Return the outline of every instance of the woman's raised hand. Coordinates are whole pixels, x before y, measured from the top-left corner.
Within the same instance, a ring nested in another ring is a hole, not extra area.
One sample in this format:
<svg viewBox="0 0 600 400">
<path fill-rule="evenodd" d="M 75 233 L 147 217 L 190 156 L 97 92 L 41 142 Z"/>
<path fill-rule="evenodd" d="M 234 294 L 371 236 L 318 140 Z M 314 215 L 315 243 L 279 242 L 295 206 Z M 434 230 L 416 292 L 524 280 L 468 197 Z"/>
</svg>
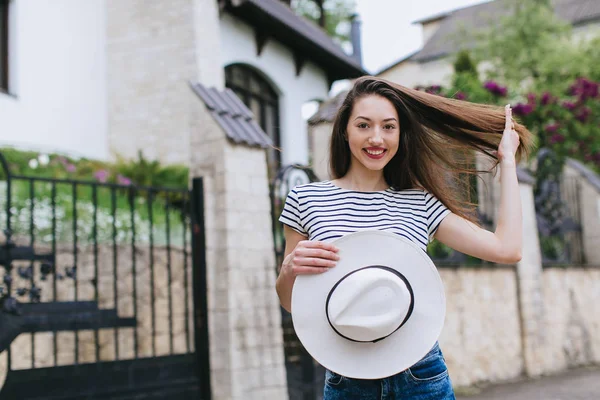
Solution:
<svg viewBox="0 0 600 400">
<path fill-rule="evenodd" d="M 514 129 L 514 123 L 512 117 L 512 110 L 510 105 L 505 105 L 505 113 L 506 117 L 505 122 L 505 127 L 501 141 L 498 148 L 498 157 L 500 161 L 507 162 L 515 162 L 515 155 L 520 143 L 520 139 L 518 133 Z"/>
<path fill-rule="evenodd" d="M 295 276 L 309 274 L 317 274 L 325 272 L 330 268 L 334 267 L 339 259 L 338 250 L 334 245 L 325 242 L 304 240 L 299 242 L 294 249 L 286 258 L 282 264 L 285 273 Z"/>
</svg>

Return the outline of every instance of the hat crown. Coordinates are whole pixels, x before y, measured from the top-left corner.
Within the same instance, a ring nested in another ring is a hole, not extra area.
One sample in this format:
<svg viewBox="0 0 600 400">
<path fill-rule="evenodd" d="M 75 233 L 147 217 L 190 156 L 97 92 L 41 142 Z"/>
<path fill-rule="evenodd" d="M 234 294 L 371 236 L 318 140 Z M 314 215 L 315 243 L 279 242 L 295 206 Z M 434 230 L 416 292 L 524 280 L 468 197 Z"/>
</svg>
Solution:
<svg viewBox="0 0 600 400">
<path fill-rule="evenodd" d="M 327 303 L 327 312 L 331 326 L 341 335 L 350 340 L 364 342 L 372 342 L 388 336 L 398 329 L 409 313 L 412 297 L 405 281 L 398 275 L 389 269 L 377 266 L 372 266 L 356 270 L 342 278 L 333 289 Z"/>
</svg>

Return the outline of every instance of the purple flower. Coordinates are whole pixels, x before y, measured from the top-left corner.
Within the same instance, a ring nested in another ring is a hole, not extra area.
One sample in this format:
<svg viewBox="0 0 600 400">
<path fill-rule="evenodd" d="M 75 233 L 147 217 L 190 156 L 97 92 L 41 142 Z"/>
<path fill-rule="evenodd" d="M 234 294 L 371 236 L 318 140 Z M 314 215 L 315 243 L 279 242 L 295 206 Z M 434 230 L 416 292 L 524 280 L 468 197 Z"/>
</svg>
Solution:
<svg viewBox="0 0 600 400">
<path fill-rule="evenodd" d="M 95 179 L 102 183 L 105 183 L 107 180 L 109 174 L 108 171 L 104 170 L 98 170 L 94 175 Z"/>
<path fill-rule="evenodd" d="M 544 92 L 541 97 L 541 104 L 543 105 L 547 105 L 552 103 L 556 100 L 555 99 L 549 92 Z"/>
<path fill-rule="evenodd" d="M 528 104 L 534 105 L 536 102 L 537 98 L 535 93 L 529 93 L 528 92 L 527 97 Z"/>
<path fill-rule="evenodd" d="M 562 107 L 566 109 L 571 111 L 575 109 L 576 105 L 572 102 L 568 101 L 564 101 L 562 104 Z"/>
<path fill-rule="evenodd" d="M 492 91 L 497 90 L 498 86 L 498 85 L 496 82 L 492 81 L 486 81 L 483 86 L 486 90 Z"/>
<path fill-rule="evenodd" d="M 598 96 L 599 92 L 599 87 L 598 83 L 592 81 L 585 78 L 578 78 L 573 85 L 572 84 L 568 91 L 569 95 L 578 96 L 582 100 L 589 98 L 594 98 Z"/>
<path fill-rule="evenodd" d="M 525 116 L 533 112 L 534 108 L 531 104 L 527 104 L 519 103 L 514 106 L 512 110 L 515 115 Z"/>
<path fill-rule="evenodd" d="M 465 100 L 467 97 L 465 93 L 460 91 L 456 93 L 454 97 L 455 97 L 455 99 L 461 100 Z"/>
<path fill-rule="evenodd" d="M 131 185 L 132 182 L 131 181 L 129 178 L 122 176 L 124 175 L 119 174 L 117 177 L 117 182 L 122 185 Z"/>
<path fill-rule="evenodd" d="M 589 117 L 591 113 L 591 109 L 589 107 L 585 106 L 586 107 L 583 107 L 576 113 L 575 118 L 581 122 L 585 123 Z"/>
<path fill-rule="evenodd" d="M 68 172 L 72 173 L 76 171 L 76 166 L 74 164 L 68 163 L 65 167 L 67 171 Z"/>
<path fill-rule="evenodd" d="M 441 91 L 441 86 L 439 85 L 432 85 L 426 88 L 425 87 L 425 92 L 431 94 L 439 94 Z"/>
<path fill-rule="evenodd" d="M 556 133 L 552 135 L 549 141 L 551 145 L 552 144 L 560 143 L 564 142 L 565 138 L 563 135 Z"/>
<path fill-rule="evenodd" d="M 544 128 L 546 132 L 550 133 L 554 133 L 558 130 L 559 126 L 559 124 L 557 123 L 553 123 L 546 125 L 545 128 Z"/>
<path fill-rule="evenodd" d="M 486 81 L 483 85 L 483 87 L 491 93 L 498 96 L 506 96 L 507 92 L 507 88 L 502 86 L 497 83 L 493 81 Z"/>
</svg>

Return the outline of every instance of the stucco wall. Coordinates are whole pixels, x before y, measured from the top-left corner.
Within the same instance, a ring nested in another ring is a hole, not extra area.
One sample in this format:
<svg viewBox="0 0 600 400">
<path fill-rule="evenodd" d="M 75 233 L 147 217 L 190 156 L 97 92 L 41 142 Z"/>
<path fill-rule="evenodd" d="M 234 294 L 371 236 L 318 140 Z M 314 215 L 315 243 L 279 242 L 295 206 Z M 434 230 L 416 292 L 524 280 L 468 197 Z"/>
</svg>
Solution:
<svg viewBox="0 0 600 400">
<path fill-rule="evenodd" d="M 383 78 L 407 87 L 413 88 L 420 85 L 448 85 L 453 72 L 452 59 L 446 58 L 423 63 L 419 63 L 408 60 L 380 74 L 379 77 Z"/>
<path fill-rule="evenodd" d="M 0 145 L 9 145 L 41 151 L 58 151 L 80 156 L 106 158 L 108 154 L 106 130 L 106 92 L 105 13 L 104 0 L 55 0 L 49 1 L 27 0 L 11 0 L 10 5 L 9 30 L 9 95 L 0 92 Z"/>
<path fill-rule="evenodd" d="M 242 21 L 228 14 L 223 14 L 221 18 L 220 31 L 222 43 L 222 63 L 224 67 L 231 64 L 240 63 L 249 65 L 259 70 L 273 85 L 279 94 L 281 146 L 282 150 L 281 157 L 283 164 L 299 163 L 303 165 L 308 164 L 308 140 L 306 124 L 302 116 L 302 105 L 309 101 L 326 99 L 329 91 L 329 85 L 325 72 L 311 62 L 306 62 L 299 76 L 296 76 L 296 69 L 292 52 L 273 38 L 269 39 L 265 45 L 260 56 L 257 55 L 254 29 Z"/>
</svg>

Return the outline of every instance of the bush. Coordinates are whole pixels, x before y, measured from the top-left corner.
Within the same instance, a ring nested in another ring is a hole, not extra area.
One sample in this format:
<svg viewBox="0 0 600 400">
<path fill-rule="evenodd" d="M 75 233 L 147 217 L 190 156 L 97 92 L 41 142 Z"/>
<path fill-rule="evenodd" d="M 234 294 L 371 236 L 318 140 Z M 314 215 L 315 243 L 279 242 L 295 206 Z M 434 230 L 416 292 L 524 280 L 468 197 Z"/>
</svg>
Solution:
<svg viewBox="0 0 600 400">
<path fill-rule="evenodd" d="M 172 165 L 162 166 L 158 161 L 150 161 L 144 158 L 140 151 L 136 160 L 127 160 L 120 158 L 114 163 L 84 158 L 76 159 L 61 154 L 48 154 L 30 151 L 25 151 L 12 148 L 1 148 L 0 153 L 6 158 L 11 174 L 39 177 L 62 179 L 72 179 L 98 181 L 102 183 L 109 182 L 126 185 L 153 186 L 183 188 L 187 188 L 189 169 L 184 165 Z M 6 179 L 5 172 L 2 168 L 0 177 Z"/>
</svg>

